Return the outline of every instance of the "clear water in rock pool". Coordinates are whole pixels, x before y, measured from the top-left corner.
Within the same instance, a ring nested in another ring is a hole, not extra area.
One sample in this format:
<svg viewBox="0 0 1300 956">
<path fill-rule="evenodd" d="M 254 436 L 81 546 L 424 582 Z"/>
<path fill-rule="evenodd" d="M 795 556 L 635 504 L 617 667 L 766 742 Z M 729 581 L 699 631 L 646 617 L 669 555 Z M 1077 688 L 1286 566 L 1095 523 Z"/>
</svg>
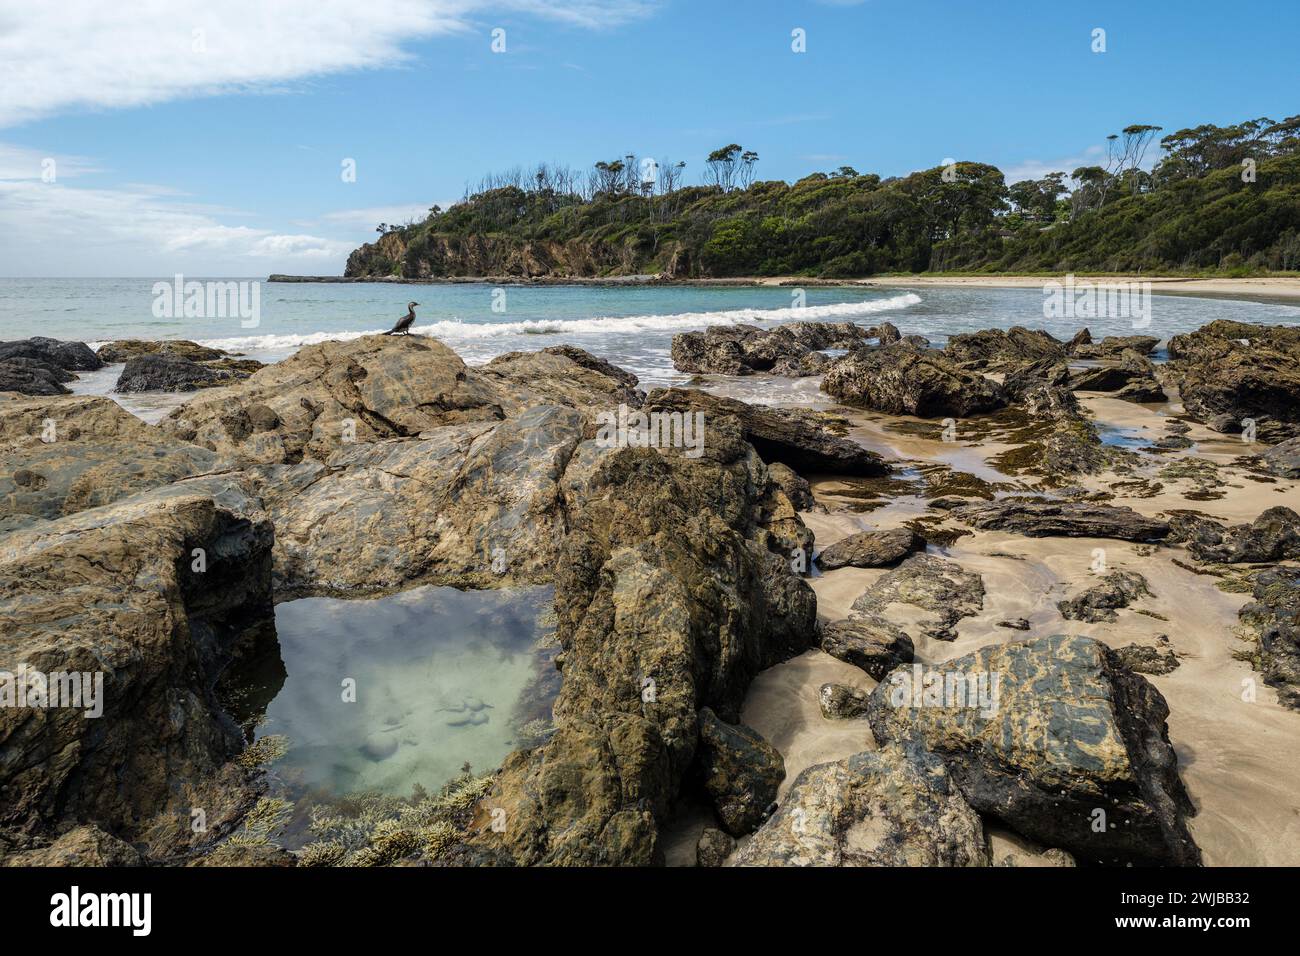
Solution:
<svg viewBox="0 0 1300 956">
<path fill-rule="evenodd" d="M 534 743 L 547 724 L 559 679 L 554 667 L 553 592 L 549 587 L 467 591 L 446 587 L 423 587 L 375 599 L 303 598 L 278 605 L 275 620 L 282 666 L 262 666 L 260 678 L 248 674 L 245 697 L 272 695 L 256 733 L 258 739 L 277 734 L 287 739 L 287 752 L 268 767 L 272 792 L 294 802 L 329 801 L 368 791 L 406 798 L 417 784 L 433 793 L 469 763 L 477 773 L 494 769 L 511 750 Z"/>
</svg>

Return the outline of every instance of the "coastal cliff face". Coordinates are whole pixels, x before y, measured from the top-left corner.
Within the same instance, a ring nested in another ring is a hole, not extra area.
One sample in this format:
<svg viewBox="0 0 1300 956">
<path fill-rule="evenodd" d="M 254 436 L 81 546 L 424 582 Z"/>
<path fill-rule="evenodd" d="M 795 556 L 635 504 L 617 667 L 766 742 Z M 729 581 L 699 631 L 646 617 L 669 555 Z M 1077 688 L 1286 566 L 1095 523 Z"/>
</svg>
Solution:
<svg viewBox="0 0 1300 956">
<path fill-rule="evenodd" d="M 586 278 L 611 275 L 632 275 L 653 267 L 634 244 L 619 245 L 576 239 L 565 241 L 532 240 L 490 235 L 465 236 L 425 234 L 409 246 L 400 232 L 392 232 L 357 249 L 349 256 L 344 274 L 348 278 L 396 276 L 411 279 L 467 277 L 541 277 Z M 686 276 L 686 258 L 675 253 L 675 247 L 657 262 L 668 275 Z"/>
</svg>

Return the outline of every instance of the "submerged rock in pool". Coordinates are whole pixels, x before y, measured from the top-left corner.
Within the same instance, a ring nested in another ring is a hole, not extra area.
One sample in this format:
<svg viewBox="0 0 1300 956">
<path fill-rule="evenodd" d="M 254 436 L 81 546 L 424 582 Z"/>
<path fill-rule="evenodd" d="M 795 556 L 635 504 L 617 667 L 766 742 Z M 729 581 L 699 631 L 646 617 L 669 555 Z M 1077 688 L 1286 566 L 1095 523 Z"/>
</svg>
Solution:
<svg viewBox="0 0 1300 956">
<path fill-rule="evenodd" d="M 382 761 L 396 753 L 399 745 L 396 737 L 382 734 L 376 734 L 369 737 L 361 747 L 361 751 L 365 756 L 374 761 Z"/>
</svg>

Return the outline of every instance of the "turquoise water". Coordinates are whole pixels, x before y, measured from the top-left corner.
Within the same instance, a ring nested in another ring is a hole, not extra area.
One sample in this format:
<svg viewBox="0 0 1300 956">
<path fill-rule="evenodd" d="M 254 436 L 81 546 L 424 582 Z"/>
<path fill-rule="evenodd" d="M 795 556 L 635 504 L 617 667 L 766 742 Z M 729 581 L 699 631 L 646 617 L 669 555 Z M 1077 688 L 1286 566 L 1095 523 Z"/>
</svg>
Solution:
<svg viewBox="0 0 1300 956">
<path fill-rule="evenodd" d="M 405 312 L 407 301 L 419 301 L 415 332 L 437 336 L 474 364 L 508 351 L 562 343 L 574 343 L 636 372 L 648 386 L 682 380 L 672 368 L 669 350 L 675 332 L 746 321 L 768 325 L 790 320 L 845 320 L 868 324 L 888 319 L 907 333 L 920 333 L 940 345 L 951 333 L 1022 324 L 1069 339 L 1084 321 L 1044 319 L 1041 289 L 897 288 L 807 288 L 803 308 L 792 308 L 794 289 L 770 287 L 505 286 L 500 291 L 488 284 L 424 285 L 390 284 L 260 283 L 258 327 L 242 329 L 239 318 L 154 318 L 153 279 L 0 279 L 0 339 L 38 334 L 94 342 L 127 337 L 193 339 L 270 361 L 281 359 L 304 344 L 386 330 Z M 1140 332 L 1165 338 L 1221 317 L 1260 322 L 1296 322 L 1300 311 L 1289 305 L 1157 294 L 1150 327 L 1135 331 L 1127 318 L 1088 320 L 1094 336 Z"/>
<path fill-rule="evenodd" d="M 550 708 L 559 684 L 550 612 L 553 591 L 548 587 L 471 591 L 442 587 L 421 587 L 390 596 L 360 600 L 309 598 L 279 604 L 275 620 L 280 660 L 243 677 L 242 698 L 262 701 L 265 711 L 255 735 L 286 737 L 289 750 L 271 766 L 275 789 L 294 801 L 330 799 L 366 791 L 408 797 L 417 783 L 433 793 L 468 763 L 481 772 L 495 768 L 512 749 L 536 744 L 549 729 Z"/>
</svg>

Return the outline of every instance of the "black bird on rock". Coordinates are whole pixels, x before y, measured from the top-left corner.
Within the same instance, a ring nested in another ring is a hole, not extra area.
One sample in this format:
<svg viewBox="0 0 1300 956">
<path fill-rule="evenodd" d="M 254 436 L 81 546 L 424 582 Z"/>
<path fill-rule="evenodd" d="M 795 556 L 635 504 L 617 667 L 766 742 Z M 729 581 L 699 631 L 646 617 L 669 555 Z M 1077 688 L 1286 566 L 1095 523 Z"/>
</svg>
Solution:
<svg viewBox="0 0 1300 956">
<path fill-rule="evenodd" d="M 415 319 L 415 307 L 420 304 L 416 302 L 410 302 L 408 305 L 408 312 L 406 316 L 402 317 L 392 329 L 384 333 L 385 335 L 404 334 L 410 335 L 409 330 Z"/>
</svg>

